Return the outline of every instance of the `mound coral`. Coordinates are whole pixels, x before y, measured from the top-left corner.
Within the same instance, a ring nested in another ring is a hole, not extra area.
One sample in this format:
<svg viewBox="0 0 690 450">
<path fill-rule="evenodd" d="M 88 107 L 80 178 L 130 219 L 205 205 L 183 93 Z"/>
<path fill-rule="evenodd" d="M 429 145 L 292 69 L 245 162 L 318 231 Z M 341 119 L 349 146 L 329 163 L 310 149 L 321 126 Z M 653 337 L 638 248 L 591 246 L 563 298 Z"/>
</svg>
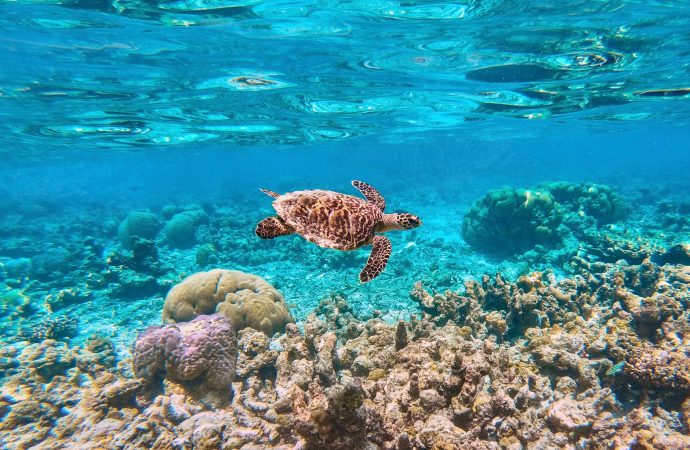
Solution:
<svg viewBox="0 0 690 450">
<path fill-rule="evenodd" d="M 119 224 L 118 231 L 118 236 L 123 246 L 128 249 L 132 249 L 132 238 L 136 236 L 147 239 L 154 239 L 161 229 L 161 224 L 157 216 L 153 213 L 149 211 L 134 211 L 129 213 L 127 217 Z"/>
<path fill-rule="evenodd" d="M 567 247 L 567 236 L 575 240 L 574 247 L 578 247 L 577 238 L 589 242 L 596 238 L 599 227 L 625 218 L 629 209 L 622 197 L 607 186 L 590 183 L 555 182 L 543 184 L 532 190 L 506 188 L 493 191 L 475 201 L 465 215 L 462 228 L 463 236 L 467 243 L 476 249 L 494 254 L 507 255 L 525 253 L 540 245 L 544 247 L 553 247 L 560 243 L 562 247 Z"/>
<path fill-rule="evenodd" d="M 163 232 L 166 241 L 171 247 L 178 248 L 189 248 L 197 243 L 196 234 L 197 229 L 201 224 L 208 223 L 209 220 L 207 214 L 202 210 L 191 210 L 176 214 L 164 225 Z"/>
<path fill-rule="evenodd" d="M 628 211 L 628 207 L 622 197 L 611 189 L 609 186 L 591 183 L 552 182 L 541 185 L 540 188 L 546 190 L 554 197 L 555 201 L 565 206 L 568 210 L 573 211 L 581 212 L 587 216 L 594 218 L 600 225 L 614 222 L 625 218 Z"/>
<path fill-rule="evenodd" d="M 167 295 L 163 309 L 162 318 L 164 322 L 175 322 L 188 321 L 201 314 L 219 313 L 227 317 L 232 323 L 234 329 L 238 331 L 250 327 L 271 336 L 277 332 L 283 332 L 287 324 L 293 321 L 282 294 L 261 277 L 243 272 L 220 269 L 215 269 L 210 271 L 193 274 L 175 286 Z"/>
<path fill-rule="evenodd" d="M 504 188 L 490 192 L 474 203 L 464 217 L 462 229 L 464 239 L 473 247 L 493 253 L 504 254 L 523 253 L 538 244 L 546 245 L 556 243 L 559 239 L 557 230 L 562 220 L 562 214 L 552 195 L 546 191 Z"/>
<path fill-rule="evenodd" d="M 133 366 L 135 375 L 148 380 L 152 380 L 162 373 L 174 380 L 185 381 L 201 378 L 210 389 L 221 389 L 229 387 L 234 379 L 237 354 L 237 339 L 231 324 L 227 318 L 221 315 L 200 316 L 189 322 L 148 328 L 138 337 L 133 350 Z"/>
</svg>

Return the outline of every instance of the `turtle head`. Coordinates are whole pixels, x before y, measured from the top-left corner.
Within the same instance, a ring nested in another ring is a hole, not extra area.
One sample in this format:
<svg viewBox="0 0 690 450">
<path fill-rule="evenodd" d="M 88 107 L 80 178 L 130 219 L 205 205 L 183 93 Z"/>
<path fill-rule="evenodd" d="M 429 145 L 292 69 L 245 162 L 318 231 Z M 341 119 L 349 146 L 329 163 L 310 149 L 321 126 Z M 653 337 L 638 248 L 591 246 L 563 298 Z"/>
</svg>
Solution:
<svg viewBox="0 0 690 450">
<path fill-rule="evenodd" d="M 394 213 L 392 214 L 384 214 L 381 225 L 378 230 L 383 232 L 391 230 L 406 230 L 418 227 L 423 223 L 419 217 L 409 213 Z"/>
<path fill-rule="evenodd" d="M 423 223 L 419 217 L 409 213 L 396 213 L 397 221 L 401 229 L 405 230 L 415 228 L 421 225 Z"/>
</svg>

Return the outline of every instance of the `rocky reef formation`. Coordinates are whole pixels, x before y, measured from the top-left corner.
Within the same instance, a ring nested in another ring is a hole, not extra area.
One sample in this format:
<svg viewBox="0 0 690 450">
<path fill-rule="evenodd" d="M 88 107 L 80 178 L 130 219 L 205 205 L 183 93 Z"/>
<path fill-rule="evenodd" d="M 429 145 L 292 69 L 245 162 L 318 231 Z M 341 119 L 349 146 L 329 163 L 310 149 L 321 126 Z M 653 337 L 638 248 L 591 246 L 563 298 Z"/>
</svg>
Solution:
<svg viewBox="0 0 690 450">
<path fill-rule="evenodd" d="M 511 282 L 499 275 L 469 282 L 463 292 L 434 293 L 417 284 L 411 292 L 425 312 L 409 321 L 386 322 L 378 318 L 357 318 L 343 294 L 325 298 L 300 327 L 290 322 L 282 333 L 271 336 L 248 327 L 238 332 L 236 377 L 229 387 L 208 391 L 168 377 L 159 385 L 133 376 L 127 362 L 114 367 L 107 345 L 101 340 L 88 347 L 75 347 L 49 340 L 19 349 L 6 347 L 1 354 L 7 382 L 0 388 L 0 410 L 5 417 L 0 428 L 0 442 L 11 448 L 57 449 L 82 446 L 167 449 L 267 448 L 420 450 L 425 449 L 652 448 L 681 449 L 690 447 L 690 330 L 685 312 L 690 301 L 690 268 L 686 266 L 658 266 L 648 260 L 640 265 L 607 265 L 604 271 L 558 280 L 550 274 L 534 273 Z M 217 316 L 171 326 L 193 327 Z M 144 376 L 135 352 L 134 372 Z M 156 328 L 149 335 L 166 331 L 171 328 Z"/>
<path fill-rule="evenodd" d="M 193 274 L 175 286 L 167 295 L 163 310 L 162 318 L 164 322 L 175 322 L 188 321 L 201 314 L 210 314 L 217 313 L 226 316 L 232 323 L 234 329 L 238 331 L 248 327 L 264 332 L 269 336 L 284 331 L 286 325 L 293 321 L 282 294 L 261 277 L 243 272 L 220 269 L 215 269 L 210 271 Z"/>
</svg>

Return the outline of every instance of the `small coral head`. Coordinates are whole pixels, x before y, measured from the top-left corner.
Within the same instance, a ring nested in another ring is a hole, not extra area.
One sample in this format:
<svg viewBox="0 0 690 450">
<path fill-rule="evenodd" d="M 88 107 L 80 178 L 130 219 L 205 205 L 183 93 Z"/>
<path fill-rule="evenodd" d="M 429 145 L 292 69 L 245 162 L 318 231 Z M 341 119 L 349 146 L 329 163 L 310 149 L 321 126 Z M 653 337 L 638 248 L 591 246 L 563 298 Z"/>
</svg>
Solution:
<svg viewBox="0 0 690 450">
<path fill-rule="evenodd" d="M 415 228 L 421 225 L 423 223 L 419 217 L 409 213 L 397 213 L 397 221 L 401 228 L 402 229 L 410 229 Z"/>
</svg>

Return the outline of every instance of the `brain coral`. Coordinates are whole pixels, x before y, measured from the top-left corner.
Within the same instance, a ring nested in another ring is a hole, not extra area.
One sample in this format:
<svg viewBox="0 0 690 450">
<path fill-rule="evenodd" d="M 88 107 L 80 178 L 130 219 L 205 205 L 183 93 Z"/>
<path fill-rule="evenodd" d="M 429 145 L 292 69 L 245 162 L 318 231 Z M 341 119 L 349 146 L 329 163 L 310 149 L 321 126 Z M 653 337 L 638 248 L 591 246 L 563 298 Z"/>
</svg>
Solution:
<svg viewBox="0 0 690 450">
<path fill-rule="evenodd" d="M 552 195 L 545 191 L 505 188 L 489 192 L 486 196 L 475 201 L 464 217 L 462 229 L 464 238 L 468 244 L 478 249 L 501 254 L 520 253 L 530 249 L 536 245 L 553 243 L 558 241 L 557 229 L 562 220 L 562 214 Z"/>
<path fill-rule="evenodd" d="M 162 373 L 174 380 L 183 381 L 201 378 L 210 389 L 221 389 L 229 387 L 234 379 L 237 354 L 237 338 L 229 320 L 221 315 L 204 316 L 196 318 L 190 322 L 148 328 L 138 337 L 133 350 L 133 368 L 136 376 L 150 380 Z"/>
<path fill-rule="evenodd" d="M 188 321 L 201 314 L 211 314 L 216 312 L 228 317 L 237 331 L 249 326 L 270 336 L 278 332 L 283 332 L 287 324 L 293 321 L 282 294 L 261 277 L 243 272 L 220 269 L 215 269 L 210 271 L 193 274 L 172 288 L 165 300 L 162 317 L 165 322 L 173 322 Z"/>
<path fill-rule="evenodd" d="M 133 211 L 121 222 L 118 228 L 118 236 L 123 246 L 128 249 L 131 249 L 132 241 L 132 237 L 137 236 L 148 239 L 154 239 L 162 227 L 156 215 L 149 211 Z"/>
</svg>

